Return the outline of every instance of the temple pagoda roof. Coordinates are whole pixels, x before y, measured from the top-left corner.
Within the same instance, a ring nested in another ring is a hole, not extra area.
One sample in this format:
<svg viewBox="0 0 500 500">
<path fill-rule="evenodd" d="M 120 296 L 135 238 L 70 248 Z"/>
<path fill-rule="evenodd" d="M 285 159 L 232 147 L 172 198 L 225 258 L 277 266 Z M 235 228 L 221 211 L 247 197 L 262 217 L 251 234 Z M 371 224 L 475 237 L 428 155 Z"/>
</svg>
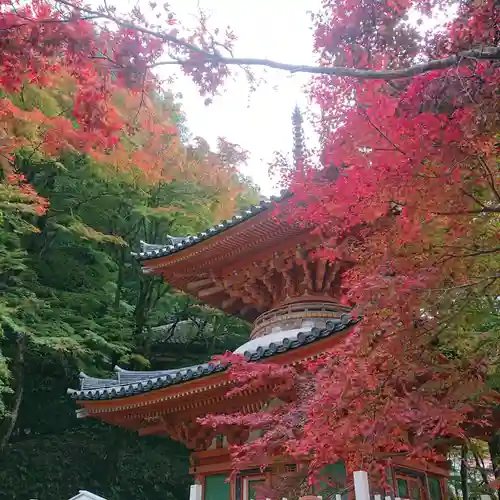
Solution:
<svg viewBox="0 0 500 500">
<path fill-rule="evenodd" d="M 251 206 L 235 215 L 230 219 L 221 221 L 217 224 L 196 235 L 181 237 L 169 237 L 170 244 L 161 245 L 157 244 L 142 243 L 142 251 L 135 257 L 140 261 L 145 261 L 171 255 L 215 236 L 252 218 L 261 213 L 270 209 L 273 205 L 291 197 L 291 193 L 284 190 L 280 196 L 274 196 L 267 200 L 262 200 L 259 204 Z"/>
<path fill-rule="evenodd" d="M 84 373 L 80 374 L 81 384 L 80 390 L 68 389 L 68 393 L 74 400 L 106 400 L 123 398 L 187 382 L 227 370 L 230 365 L 213 362 L 206 362 L 200 364 L 182 368 L 157 371 L 129 371 L 115 366 L 116 378 L 101 379 L 90 377 Z M 304 346 L 344 331 L 357 321 L 345 313 L 340 319 L 335 319 L 327 322 L 327 327 L 323 329 L 316 328 L 284 337 L 278 341 L 267 341 L 263 336 L 261 345 L 251 350 L 247 350 L 243 354 L 248 361 L 255 362 Z"/>
</svg>

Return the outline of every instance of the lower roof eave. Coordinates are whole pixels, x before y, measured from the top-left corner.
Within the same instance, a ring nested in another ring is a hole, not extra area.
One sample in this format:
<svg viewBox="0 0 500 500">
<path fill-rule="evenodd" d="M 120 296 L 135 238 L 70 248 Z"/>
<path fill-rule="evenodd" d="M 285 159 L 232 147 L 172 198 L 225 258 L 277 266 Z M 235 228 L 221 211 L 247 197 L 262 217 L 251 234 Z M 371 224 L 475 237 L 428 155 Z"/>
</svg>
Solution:
<svg viewBox="0 0 500 500">
<path fill-rule="evenodd" d="M 142 400 L 144 393 L 155 393 L 158 397 L 147 398 L 152 401 L 175 399 L 194 393 L 204 392 L 215 388 L 209 382 L 209 378 L 224 374 L 230 365 L 210 362 L 183 369 L 165 371 L 164 375 L 147 378 L 149 372 L 144 372 L 144 379 L 130 384 L 91 388 L 84 390 L 67 389 L 68 394 L 79 404 L 90 410 L 90 406 L 96 407 L 109 406 L 111 400 L 127 400 L 127 404 L 121 404 L 118 406 L 143 406 L 137 396 Z M 300 359 L 307 358 L 307 346 L 322 340 L 348 331 L 358 321 L 345 315 L 341 320 L 330 322 L 326 329 L 313 328 L 310 332 L 301 332 L 292 339 L 284 338 L 278 343 L 271 343 L 267 346 L 259 346 L 256 350 L 244 352 L 244 355 L 248 361 L 253 362 L 263 361 L 269 358 L 278 357 L 282 359 L 284 354 L 298 349 L 305 356 L 299 355 Z M 228 380 L 225 375 L 220 382 L 227 384 Z M 178 385 L 178 390 L 172 391 Z M 165 389 L 169 389 L 167 395 Z"/>
</svg>

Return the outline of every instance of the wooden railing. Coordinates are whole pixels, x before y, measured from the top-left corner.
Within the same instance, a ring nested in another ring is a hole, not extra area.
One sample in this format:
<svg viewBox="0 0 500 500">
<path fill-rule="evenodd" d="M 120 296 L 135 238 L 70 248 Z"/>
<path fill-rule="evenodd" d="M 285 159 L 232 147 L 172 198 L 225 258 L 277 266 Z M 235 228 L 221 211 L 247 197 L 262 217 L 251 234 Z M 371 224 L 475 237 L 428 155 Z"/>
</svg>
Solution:
<svg viewBox="0 0 500 500">
<path fill-rule="evenodd" d="M 251 335 L 251 338 L 257 338 L 269 333 L 268 329 L 281 324 L 292 323 L 286 327 L 291 328 L 301 328 L 301 320 L 310 319 L 314 321 L 314 319 L 326 321 L 330 319 L 337 319 L 349 312 L 349 308 L 332 302 L 319 302 L 300 302 L 278 307 L 260 315 L 255 321 Z M 297 325 L 292 324 L 296 321 Z"/>
</svg>

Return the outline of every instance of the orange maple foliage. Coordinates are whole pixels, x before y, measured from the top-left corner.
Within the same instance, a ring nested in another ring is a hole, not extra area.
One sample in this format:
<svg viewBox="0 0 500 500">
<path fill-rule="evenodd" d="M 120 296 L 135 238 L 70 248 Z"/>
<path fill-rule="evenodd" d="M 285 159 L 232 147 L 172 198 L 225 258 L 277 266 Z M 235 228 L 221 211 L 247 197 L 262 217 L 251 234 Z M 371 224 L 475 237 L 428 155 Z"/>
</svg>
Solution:
<svg viewBox="0 0 500 500">
<path fill-rule="evenodd" d="M 98 28 L 75 12 L 70 21 L 62 21 L 60 11 L 54 10 L 48 2 L 35 0 L 30 3 L 10 8 L 16 2 L 0 1 L 0 26 L 6 34 L 0 42 L 2 75 L 0 79 L 0 89 L 3 93 L 0 103 L 0 148 L 1 166 L 5 173 L 4 182 L 12 184 L 12 188 L 21 188 L 24 180 L 15 174 L 15 151 L 21 148 L 29 149 L 35 153 L 56 158 L 68 150 L 88 155 L 112 171 L 127 172 L 137 181 L 151 183 L 178 181 L 203 183 L 219 190 L 220 200 L 217 216 L 226 217 L 232 212 L 239 187 L 235 179 L 235 168 L 224 163 L 219 155 L 208 151 L 204 154 L 181 143 L 171 111 L 159 101 L 157 83 L 141 62 L 136 60 L 130 72 L 114 72 L 104 64 L 104 54 L 113 54 L 114 60 L 127 60 L 127 52 L 144 43 L 134 30 L 120 30 L 112 36 L 99 32 Z M 40 106 L 25 103 L 23 94 L 27 87 L 34 87 L 58 100 L 60 111 L 48 113 Z M 37 213 L 42 213 L 46 208 L 46 203 L 35 197 Z M 142 70 L 140 81 L 135 81 L 131 72 L 134 67 L 136 71 Z M 148 40 L 148 49 L 155 53 L 157 41 Z M 27 185 L 24 190 L 37 195 Z"/>
</svg>

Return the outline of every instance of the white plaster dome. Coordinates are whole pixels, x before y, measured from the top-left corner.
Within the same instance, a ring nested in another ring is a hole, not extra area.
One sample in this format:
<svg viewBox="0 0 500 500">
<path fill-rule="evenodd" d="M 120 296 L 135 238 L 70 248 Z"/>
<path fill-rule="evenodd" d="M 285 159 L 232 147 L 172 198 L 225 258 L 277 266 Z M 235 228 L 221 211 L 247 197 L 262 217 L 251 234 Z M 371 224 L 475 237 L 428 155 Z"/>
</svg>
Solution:
<svg viewBox="0 0 500 500">
<path fill-rule="evenodd" d="M 295 339 L 300 332 L 309 331 L 316 326 L 313 321 L 308 319 L 309 320 L 304 320 L 299 328 L 287 329 L 282 329 L 278 326 L 273 328 L 272 332 L 262 336 L 250 340 L 238 348 L 233 352 L 236 354 L 243 354 L 247 351 L 253 351 L 260 347 L 266 347 L 272 343 L 280 343 L 285 339 Z M 326 324 L 322 327 L 326 327 Z"/>
</svg>

